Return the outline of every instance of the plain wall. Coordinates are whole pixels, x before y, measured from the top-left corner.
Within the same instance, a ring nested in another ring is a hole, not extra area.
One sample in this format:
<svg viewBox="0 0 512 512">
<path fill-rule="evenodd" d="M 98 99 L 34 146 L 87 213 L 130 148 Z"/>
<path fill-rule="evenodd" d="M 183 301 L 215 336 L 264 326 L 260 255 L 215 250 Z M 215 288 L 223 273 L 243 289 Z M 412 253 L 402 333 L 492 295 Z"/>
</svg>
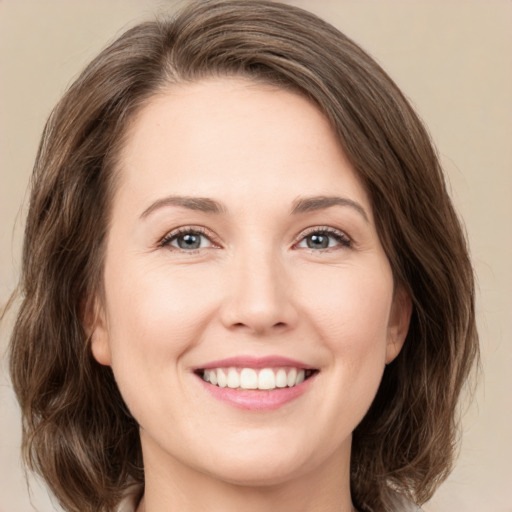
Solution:
<svg viewBox="0 0 512 512">
<path fill-rule="evenodd" d="M 465 416 L 462 450 L 455 470 L 424 511 L 429 512 L 512 512 L 512 225 L 512 2 L 505 0 L 369 0 L 325 1 L 297 0 L 290 2 L 318 13 L 357 41 L 381 63 L 407 95 L 428 126 L 443 161 L 456 207 L 466 222 L 479 287 L 477 307 L 482 351 L 483 372 L 474 402 Z M 27 186 L 42 127 L 53 105 L 84 65 L 112 38 L 130 25 L 173 7 L 177 2 L 141 0 L 0 0 L 0 304 L 6 300 L 15 285 L 20 262 L 20 247 Z M 32 510 L 19 457 L 20 417 L 7 374 L 5 356 L 0 367 L 0 512 L 22 512 Z M 55 510 L 43 488 L 33 482 L 32 502 L 39 512 Z M 0 348 L 3 356 L 7 346 L 8 322 L 1 325 Z"/>
</svg>

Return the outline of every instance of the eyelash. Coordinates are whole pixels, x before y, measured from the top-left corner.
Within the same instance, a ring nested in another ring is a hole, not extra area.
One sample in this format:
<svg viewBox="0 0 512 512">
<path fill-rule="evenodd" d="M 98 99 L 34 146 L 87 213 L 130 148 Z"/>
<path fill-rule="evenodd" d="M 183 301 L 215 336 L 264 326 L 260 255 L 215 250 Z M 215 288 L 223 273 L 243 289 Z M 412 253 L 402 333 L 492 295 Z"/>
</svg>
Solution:
<svg viewBox="0 0 512 512">
<path fill-rule="evenodd" d="M 159 242 L 158 246 L 168 248 L 174 251 L 180 251 L 192 254 L 199 252 L 202 248 L 187 250 L 171 246 L 171 243 L 176 240 L 181 236 L 188 235 L 200 235 L 206 237 L 213 246 L 220 247 L 215 238 L 209 230 L 199 226 L 195 227 L 181 227 L 169 233 Z M 314 235 L 312 234 L 327 236 L 334 238 L 342 248 L 350 248 L 352 245 L 352 241 L 344 232 L 334 228 L 326 226 L 317 226 L 309 228 L 301 233 L 294 242 L 294 246 L 305 240 L 309 236 Z M 319 249 L 307 248 L 312 252 L 329 252 L 340 248 L 336 247 L 329 247 L 327 248 Z"/>
<path fill-rule="evenodd" d="M 316 227 L 309 228 L 302 232 L 296 240 L 295 244 L 300 243 L 308 237 L 314 234 L 318 235 L 322 235 L 331 237 L 335 239 L 341 247 L 346 248 L 350 248 L 352 245 L 352 241 L 346 233 L 337 229 L 331 227 L 325 226 L 314 226 Z M 320 250 L 309 248 L 308 249 L 313 252 L 329 252 L 338 249 L 338 247 L 328 247 Z"/>
<path fill-rule="evenodd" d="M 198 249 L 186 250 L 171 246 L 172 242 L 180 237 L 188 234 L 191 235 L 200 235 L 205 237 L 214 245 L 219 245 L 215 242 L 215 238 L 211 232 L 204 228 L 199 226 L 195 227 L 182 227 L 175 230 L 167 234 L 159 243 L 159 247 L 166 247 L 176 251 L 180 251 L 188 253 L 195 253 L 201 250 L 200 248 Z"/>
</svg>

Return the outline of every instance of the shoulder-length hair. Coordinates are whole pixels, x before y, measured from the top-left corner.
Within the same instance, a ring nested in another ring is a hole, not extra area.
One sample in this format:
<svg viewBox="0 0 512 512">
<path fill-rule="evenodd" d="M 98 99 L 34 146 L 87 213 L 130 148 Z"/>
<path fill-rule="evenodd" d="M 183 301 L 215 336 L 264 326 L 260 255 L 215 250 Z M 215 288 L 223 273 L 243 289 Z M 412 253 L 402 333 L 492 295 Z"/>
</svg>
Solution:
<svg viewBox="0 0 512 512">
<path fill-rule="evenodd" d="M 377 229 L 397 283 L 405 287 L 413 301 L 413 311 L 407 339 L 399 356 L 386 367 L 380 389 L 368 413 L 354 432 L 351 465 L 352 498 L 359 511 L 392 511 L 393 493 L 401 494 L 418 504 L 425 502 L 451 470 L 457 432 L 457 401 L 478 352 L 474 313 L 474 280 L 464 234 L 446 190 L 442 170 L 426 130 L 396 85 L 372 58 L 337 29 L 308 12 L 292 6 L 257 0 L 229 0 L 225 1 L 193 1 L 174 18 L 143 23 L 131 28 L 97 56 L 76 80 L 52 112 L 44 131 L 33 174 L 19 289 L 22 300 L 11 339 L 10 372 L 23 413 L 23 452 L 28 466 L 42 475 L 67 512 L 112 511 L 127 487 L 144 479 L 138 426 L 124 404 L 110 369 L 94 361 L 83 325 L 83 313 L 92 297 L 101 291 L 103 261 L 116 164 L 128 122 L 154 96 L 177 84 L 212 76 L 240 76 L 299 92 L 316 104 L 327 117 L 371 198 Z"/>
</svg>

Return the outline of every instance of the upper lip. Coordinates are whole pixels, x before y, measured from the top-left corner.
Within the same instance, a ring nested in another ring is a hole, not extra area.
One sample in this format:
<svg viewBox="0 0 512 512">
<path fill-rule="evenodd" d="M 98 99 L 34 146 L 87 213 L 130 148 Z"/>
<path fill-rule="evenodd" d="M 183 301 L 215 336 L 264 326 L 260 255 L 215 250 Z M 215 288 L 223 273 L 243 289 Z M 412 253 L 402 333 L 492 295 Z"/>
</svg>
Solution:
<svg viewBox="0 0 512 512">
<path fill-rule="evenodd" d="M 303 362 L 283 356 L 272 355 L 270 356 L 261 357 L 245 356 L 240 356 L 222 359 L 209 362 L 195 368 L 196 370 L 200 370 L 216 368 L 238 367 L 241 368 L 252 368 L 256 369 L 282 367 L 291 367 L 309 370 L 314 370 L 314 367 Z"/>
</svg>

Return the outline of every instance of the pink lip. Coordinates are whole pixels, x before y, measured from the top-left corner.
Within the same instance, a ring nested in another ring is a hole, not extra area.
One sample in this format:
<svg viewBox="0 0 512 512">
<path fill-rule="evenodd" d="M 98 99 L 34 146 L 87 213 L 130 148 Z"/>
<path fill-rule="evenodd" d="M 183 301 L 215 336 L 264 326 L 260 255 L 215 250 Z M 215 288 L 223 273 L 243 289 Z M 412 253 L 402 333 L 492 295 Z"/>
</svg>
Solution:
<svg viewBox="0 0 512 512">
<path fill-rule="evenodd" d="M 268 411 L 277 409 L 286 404 L 298 398 L 306 392 L 317 375 L 315 374 L 297 386 L 286 388 L 280 388 L 269 391 L 257 390 L 237 390 L 226 387 L 222 388 L 206 382 L 199 376 L 197 376 L 205 390 L 209 392 L 213 397 L 232 406 L 242 409 L 256 411 Z"/>
<path fill-rule="evenodd" d="M 201 376 L 197 375 L 203 387 L 207 391 L 215 398 L 230 405 L 241 409 L 257 411 L 274 410 L 292 401 L 304 394 L 310 386 L 316 375 L 316 373 L 297 386 L 275 389 L 270 391 L 258 390 L 237 390 L 226 387 L 222 388 L 204 381 Z M 209 362 L 201 366 L 196 367 L 194 371 L 216 368 L 250 368 L 257 369 L 268 368 L 291 367 L 309 370 L 314 370 L 314 367 L 297 360 L 280 356 L 255 357 L 251 356 L 238 356 Z"/>
<path fill-rule="evenodd" d="M 202 366 L 197 366 L 196 370 L 204 369 L 233 367 L 238 368 L 252 368 L 257 369 L 283 367 L 293 367 L 301 369 L 308 369 L 312 370 L 316 368 L 299 361 L 285 357 L 277 356 L 256 357 L 248 356 L 238 356 L 209 362 Z"/>
</svg>

